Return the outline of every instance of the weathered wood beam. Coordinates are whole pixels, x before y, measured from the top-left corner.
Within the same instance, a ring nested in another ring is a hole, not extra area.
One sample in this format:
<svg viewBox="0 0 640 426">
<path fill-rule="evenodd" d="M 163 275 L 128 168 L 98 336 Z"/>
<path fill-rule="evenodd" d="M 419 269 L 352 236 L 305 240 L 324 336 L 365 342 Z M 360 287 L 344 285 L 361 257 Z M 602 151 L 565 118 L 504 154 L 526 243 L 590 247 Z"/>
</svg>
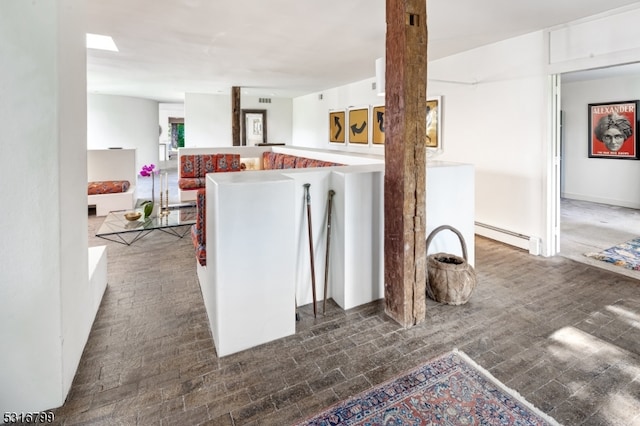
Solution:
<svg viewBox="0 0 640 426">
<path fill-rule="evenodd" d="M 241 140 L 240 136 L 241 132 L 241 94 L 240 87 L 236 86 L 233 86 L 231 96 L 232 123 L 232 146 L 241 146 Z"/>
<path fill-rule="evenodd" d="M 410 327 L 424 321 L 426 308 L 426 247 L 425 214 L 426 162 L 425 139 L 426 129 L 427 41 L 426 0 L 386 0 L 387 29 L 386 33 L 385 152 L 385 187 L 384 191 L 385 245 L 385 313 L 405 327 Z"/>
</svg>

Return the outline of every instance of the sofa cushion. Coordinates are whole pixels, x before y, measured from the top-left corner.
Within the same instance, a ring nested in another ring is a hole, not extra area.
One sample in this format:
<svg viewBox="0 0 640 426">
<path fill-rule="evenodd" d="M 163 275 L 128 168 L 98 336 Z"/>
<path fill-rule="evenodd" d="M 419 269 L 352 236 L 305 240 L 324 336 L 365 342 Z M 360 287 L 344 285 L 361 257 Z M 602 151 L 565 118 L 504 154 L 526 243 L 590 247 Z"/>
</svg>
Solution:
<svg viewBox="0 0 640 426">
<path fill-rule="evenodd" d="M 295 168 L 296 166 L 296 161 L 298 157 L 286 154 L 280 154 L 283 156 L 282 165 L 282 169 L 288 169 Z"/>
<path fill-rule="evenodd" d="M 316 162 L 319 160 L 314 160 L 302 157 L 296 157 L 295 162 L 295 168 L 318 167 L 317 166 L 313 166 L 314 162 Z"/>
<path fill-rule="evenodd" d="M 262 157 L 262 169 L 268 170 L 275 169 L 275 153 L 270 151 L 264 151 Z"/>
<path fill-rule="evenodd" d="M 196 216 L 196 223 L 191 228 L 191 235 L 193 244 L 196 251 L 196 257 L 198 261 L 202 266 L 206 265 L 206 208 L 206 188 L 197 189 L 196 202 L 197 211 Z"/>
<path fill-rule="evenodd" d="M 215 163 L 215 172 L 222 172 L 241 171 L 240 160 L 240 154 L 216 154 Z"/>
<path fill-rule="evenodd" d="M 192 190 L 206 187 L 206 178 L 202 177 L 203 178 L 180 178 L 178 181 L 178 185 L 181 190 Z"/>
<path fill-rule="evenodd" d="M 268 151 L 263 153 L 262 161 L 263 165 L 263 169 L 269 170 L 278 169 L 300 168 L 321 167 L 341 166 L 342 164 L 321 160 L 295 156 L 292 155 Z"/>
<path fill-rule="evenodd" d="M 191 235 L 192 241 L 194 245 L 196 258 L 199 264 L 206 267 L 206 247 L 204 244 L 200 244 L 198 241 L 200 233 L 195 224 L 191 228 Z"/>
<path fill-rule="evenodd" d="M 204 178 L 207 173 L 212 173 L 216 171 L 216 154 L 199 154 L 197 155 L 184 155 L 180 156 L 180 167 L 179 174 L 181 178 Z"/>
<path fill-rule="evenodd" d="M 116 193 L 120 193 L 127 192 L 130 187 L 130 182 L 125 180 L 112 180 L 110 181 L 97 181 L 88 183 L 88 195 L 109 194 Z"/>
</svg>

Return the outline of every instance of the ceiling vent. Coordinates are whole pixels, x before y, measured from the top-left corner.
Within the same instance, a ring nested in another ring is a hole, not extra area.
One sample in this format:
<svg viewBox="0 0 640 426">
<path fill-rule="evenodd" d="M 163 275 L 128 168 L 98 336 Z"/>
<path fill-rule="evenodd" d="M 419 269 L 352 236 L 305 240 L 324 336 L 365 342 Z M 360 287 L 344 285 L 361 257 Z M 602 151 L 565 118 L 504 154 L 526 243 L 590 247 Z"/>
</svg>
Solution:
<svg viewBox="0 0 640 426">
<path fill-rule="evenodd" d="M 259 98 L 259 103 L 271 103 L 271 98 Z"/>
</svg>

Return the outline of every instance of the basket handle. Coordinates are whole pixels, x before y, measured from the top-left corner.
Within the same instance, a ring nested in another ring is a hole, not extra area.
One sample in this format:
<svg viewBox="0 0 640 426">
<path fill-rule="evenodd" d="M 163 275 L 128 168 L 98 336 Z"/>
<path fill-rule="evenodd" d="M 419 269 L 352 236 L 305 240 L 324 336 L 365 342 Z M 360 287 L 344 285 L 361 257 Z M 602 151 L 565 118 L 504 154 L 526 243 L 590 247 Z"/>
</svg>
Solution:
<svg viewBox="0 0 640 426">
<path fill-rule="evenodd" d="M 462 234 L 455 228 L 449 225 L 441 225 L 433 230 L 428 237 L 426 241 L 426 251 L 428 251 L 429 246 L 432 240 L 438 232 L 443 231 L 441 230 L 447 229 L 455 233 L 459 238 L 462 249 L 463 257 L 465 261 L 468 261 L 467 254 L 467 249 L 465 241 Z"/>
</svg>

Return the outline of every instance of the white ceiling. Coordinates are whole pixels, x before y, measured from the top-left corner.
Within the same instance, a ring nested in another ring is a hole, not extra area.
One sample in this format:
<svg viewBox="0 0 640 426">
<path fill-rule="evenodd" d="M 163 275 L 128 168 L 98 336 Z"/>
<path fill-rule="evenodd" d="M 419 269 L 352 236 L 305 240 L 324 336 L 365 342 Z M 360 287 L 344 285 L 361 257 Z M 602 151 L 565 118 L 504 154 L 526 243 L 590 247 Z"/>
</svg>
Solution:
<svg viewBox="0 0 640 426">
<path fill-rule="evenodd" d="M 242 86 L 243 92 L 257 96 L 290 97 L 316 92 L 373 77 L 375 73 L 375 59 L 385 54 L 385 0 L 164 0 L 87 0 L 87 32 L 112 36 L 120 52 L 87 50 L 88 92 L 139 97 L 166 102 L 182 102 L 186 93 L 229 93 L 232 86 Z M 578 19 L 640 2 L 628 0 L 427 0 L 428 38 L 428 59 L 433 60 L 507 38 L 555 26 Z"/>
</svg>

